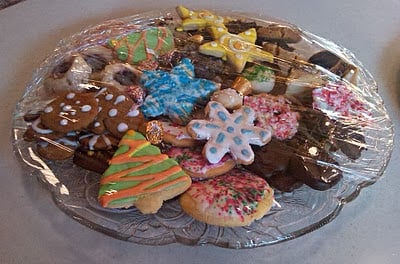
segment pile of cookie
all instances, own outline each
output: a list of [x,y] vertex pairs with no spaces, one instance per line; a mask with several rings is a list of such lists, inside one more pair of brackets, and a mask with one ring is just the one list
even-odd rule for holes
[[[144,214],[156,213],[165,201],[178,196],[183,210],[198,220],[211,224],[225,226],[245,226],[264,216],[273,205],[274,191],[290,192],[304,184],[318,190],[325,190],[336,184],[342,176],[337,162],[330,156],[331,152],[341,151],[352,160],[360,157],[365,141],[357,126],[344,125],[337,119],[331,117],[326,113],[333,111],[343,117],[368,115],[368,111],[361,101],[352,93],[348,83],[356,83],[357,69],[327,50],[318,51],[307,57],[294,47],[303,40],[302,32],[290,26],[276,23],[260,25],[253,21],[223,17],[205,10],[193,11],[179,5],[176,9],[179,19],[168,18],[154,20],[149,24],[75,53],[56,66],[42,83],[51,99],[41,112],[25,114],[29,126],[23,138],[36,143],[36,152],[45,159],[52,160],[72,159],[76,165],[99,174],[99,204],[109,208],[124,208],[134,206]],[[325,68],[340,79],[324,78],[315,65]]]

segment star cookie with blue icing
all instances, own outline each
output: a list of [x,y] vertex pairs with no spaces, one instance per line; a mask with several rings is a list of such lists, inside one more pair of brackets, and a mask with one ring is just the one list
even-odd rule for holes
[[195,78],[194,67],[189,58],[185,58],[169,72],[160,70],[150,71],[143,71],[141,78],[141,83],[148,95],[140,108],[145,117],[150,118],[165,115],[169,117],[174,123],[181,125],[186,125],[190,118],[196,104],[205,104],[209,99],[212,93],[220,88],[220,84],[214,82],[206,79]]
[[195,30],[204,29],[211,26],[219,26],[224,27],[224,23],[228,21],[228,19],[221,16],[218,16],[206,10],[196,11],[192,11],[181,5],[180,5],[175,9],[182,20],[181,25],[181,29],[185,31],[191,30]]
[[273,56],[272,54],[261,49],[255,44],[257,37],[256,29],[252,28],[236,35],[228,32],[227,28],[223,26],[224,27],[210,27],[210,32],[214,40],[201,45],[199,48],[199,52],[203,54],[221,58],[231,64],[236,72],[241,73],[243,70],[247,62],[262,61],[273,62]]
[[194,138],[200,140],[208,140],[203,149],[203,154],[210,163],[214,164],[219,162],[226,153],[230,153],[235,160],[237,164],[242,164],[246,165],[251,164],[254,160],[254,153],[250,144],[262,146],[268,143],[271,139],[271,130],[253,126],[253,122],[256,116],[254,110],[245,106],[235,111],[231,114],[221,103],[214,101],[210,101],[206,107],[206,113],[208,116],[208,120],[191,120],[187,126],[187,132]]

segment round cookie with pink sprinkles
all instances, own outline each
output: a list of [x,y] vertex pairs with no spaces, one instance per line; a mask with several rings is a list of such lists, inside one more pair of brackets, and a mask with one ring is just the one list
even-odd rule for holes
[[256,113],[256,126],[260,127],[265,128],[271,127],[273,132],[274,137],[281,140],[288,139],[292,138],[297,132],[299,124],[298,120],[300,116],[298,112],[292,111],[290,107],[290,103],[284,96],[280,95],[276,96],[268,94],[262,94],[255,96],[244,96],[244,105],[252,108]]
[[189,148],[171,147],[166,154],[170,157],[174,158],[185,171],[189,175],[193,178],[198,179],[202,179],[211,178],[225,173],[233,169],[236,163],[230,154],[226,154],[218,163],[212,164],[203,156],[201,147],[193,148]]
[[254,174],[240,169],[234,169],[223,175],[207,180],[192,183],[191,187],[180,197],[180,204],[184,212],[196,219],[202,222],[212,225],[233,227],[238,226],[249,226],[253,221],[261,219],[271,208],[274,200],[274,193],[272,189],[265,180]]

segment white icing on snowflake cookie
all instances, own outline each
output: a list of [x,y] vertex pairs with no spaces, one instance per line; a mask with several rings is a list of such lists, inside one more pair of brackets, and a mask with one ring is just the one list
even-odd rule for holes
[[209,120],[193,120],[188,124],[187,129],[188,133],[194,138],[201,140],[208,140],[203,149],[203,155],[207,158],[210,163],[218,163],[226,153],[230,153],[238,164],[251,164],[254,159],[254,153],[250,145],[251,144],[262,146],[268,143],[271,139],[271,130],[255,127],[253,123],[255,116],[255,112],[249,107],[243,107],[235,111],[231,115],[220,102],[210,101],[207,106],[206,110]]

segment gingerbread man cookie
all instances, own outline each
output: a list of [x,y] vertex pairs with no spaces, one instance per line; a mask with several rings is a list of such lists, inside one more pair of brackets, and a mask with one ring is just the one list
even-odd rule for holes
[[130,129],[137,129],[144,119],[138,107],[131,98],[122,91],[112,86],[107,86],[102,88],[96,93],[95,97],[98,101],[99,109],[99,113],[91,126],[94,133],[100,134],[107,130],[115,137],[120,138],[124,135],[124,133]]
[[210,101],[206,107],[206,111],[209,120],[192,120],[187,126],[188,133],[194,138],[202,140],[208,140],[203,150],[203,153],[210,163],[218,163],[226,153],[230,153],[238,164],[249,164],[253,162],[254,158],[254,154],[250,144],[253,144],[261,146],[267,144],[271,138],[271,130],[253,126],[255,117],[255,112],[249,107],[243,107],[235,111],[231,115],[220,102]]
[[46,106],[43,113],[41,115],[41,121],[43,125],[51,130],[58,132],[67,132],[80,130],[87,127],[95,118],[98,112],[98,104],[92,93],[84,93],[68,92],[62,94]]

